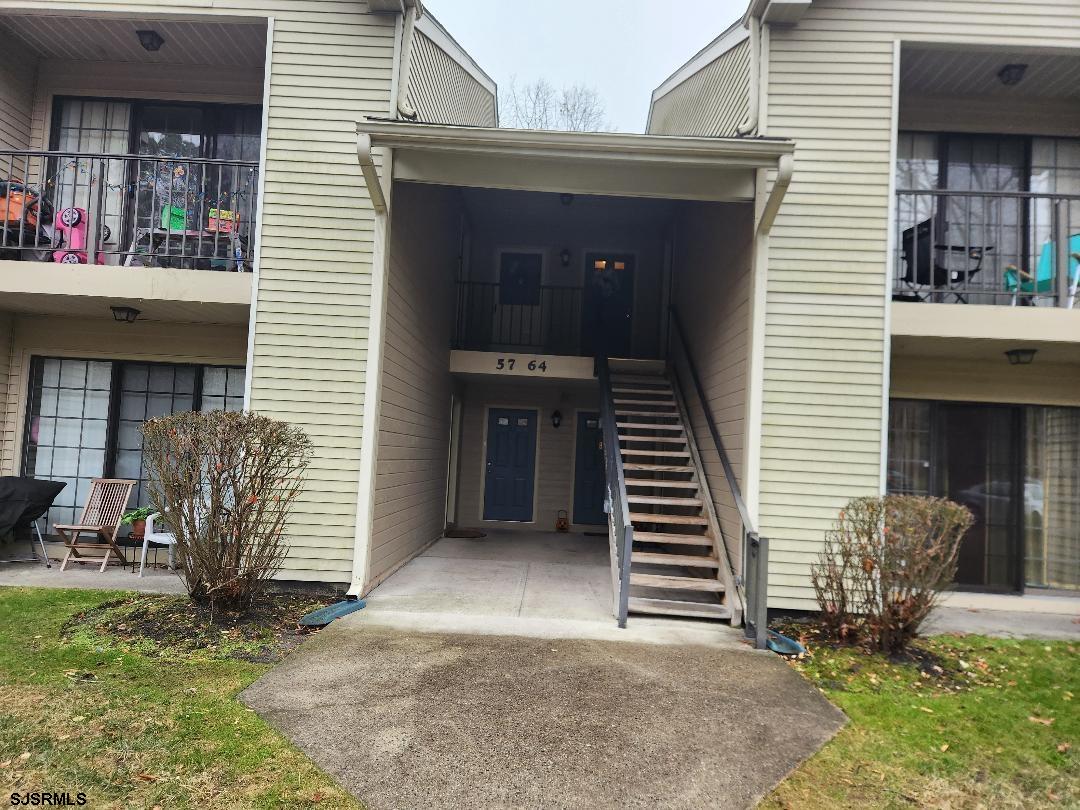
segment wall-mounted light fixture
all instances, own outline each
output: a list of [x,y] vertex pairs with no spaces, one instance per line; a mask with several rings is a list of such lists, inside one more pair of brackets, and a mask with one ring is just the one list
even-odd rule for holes
[[556,410],[552,412],[551,417],[552,424],[555,429],[559,428],[561,424],[562,420],[562,415],[560,410]]
[[115,321],[119,322],[134,323],[141,313],[138,309],[126,306],[110,306]]
[[149,52],[155,52],[159,50],[165,42],[164,38],[157,32],[151,29],[137,30],[136,33],[140,43],[145,50]]
[[569,267],[571,262],[571,253],[569,249],[564,247],[559,254],[560,262],[563,267]]
[[1009,350],[1004,353],[1011,365],[1027,365],[1033,362],[1037,349],[1029,348],[1018,348]]
[[1026,72],[1028,64],[1007,64],[1001,68],[997,75],[1002,84],[1006,86],[1014,86],[1020,83]]

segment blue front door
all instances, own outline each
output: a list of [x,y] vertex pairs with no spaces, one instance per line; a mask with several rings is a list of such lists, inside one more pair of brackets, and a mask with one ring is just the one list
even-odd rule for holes
[[598,413],[579,413],[577,421],[576,452],[574,486],[574,524],[595,525],[605,524],[607,520],[603,510],[605,489],[605,475],[602,440],[602,432]]
[[534,475],[538,415],[535,410],[497,409],[493,408],[489,410],[488,426],[484,508],[484,520],[493,520],[530,522],[533,517]]

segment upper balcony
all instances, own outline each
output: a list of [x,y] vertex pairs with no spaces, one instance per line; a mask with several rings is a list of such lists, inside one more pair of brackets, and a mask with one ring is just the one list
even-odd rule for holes
[[1013,50],[964,49],[946,44],[919,44],[902,49],[893,244],[894,302],[972,304],[1071,309],[1075,304],[1080,266],[1080,85],[1074,80],[1080,69],[1080,55],[1031,49]]
[[[77,18],[30,13],[0,13],[0,260],[0,290],[8,307],[28,311],[75,311],[124,294],[130,299],[183,302],[184,319],[202,320],[197,304],[226,304],[240,312],[240,302],[249,300],[259,209],[259,170],[262,153],[262,100],[267,26],[263,18],[221,18],[212,22],[159,16],[149,21],[111,13]],[[220,273],[188,273],[179,271],[232,271],[231,280]]]

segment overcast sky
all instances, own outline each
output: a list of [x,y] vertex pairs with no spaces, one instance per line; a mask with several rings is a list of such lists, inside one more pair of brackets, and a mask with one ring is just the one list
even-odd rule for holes
[[604,101],[609,121],[618,131],[643,132],[651,93],[656,86],[744,12],[748,0],[683,0],[674,4],[665,0],[423,0],[425,5],[504,91],[515,74],[521,84],[543,77],[556,87],[581,83],[594,87]]

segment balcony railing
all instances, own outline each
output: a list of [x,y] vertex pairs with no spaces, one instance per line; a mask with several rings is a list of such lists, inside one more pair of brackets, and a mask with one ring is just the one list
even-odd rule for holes
[[453,347],[460,349],[487,351],[518,349],[553,355],[579,355],[582,350],[581,332],[582,322],[582,289],[578,287],[542,285],[533,297],[506,294],[506,289],[497,282],[462,282],[457,283],[457,315]]
[[26,261],[249,271],[252,266],[257,209],[258,167],[257,162],[168,157],[46,151],[0,151],[0,258]]
[[1080,195],[940,190],[901,190],[897,192],[893,299],[906,301],[1072,307],[1077,294],[1077,282],[1080,271]]

